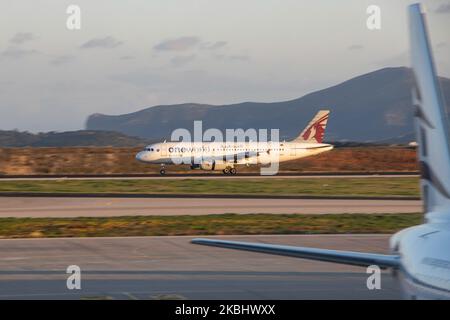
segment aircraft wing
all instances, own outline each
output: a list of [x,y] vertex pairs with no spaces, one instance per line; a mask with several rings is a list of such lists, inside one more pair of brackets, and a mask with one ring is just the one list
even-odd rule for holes
[[190,241],[195,244],[196,244],[227,248],[241,250],[258,252],[277,255],[316,260],[330,262],[346,264],[358,266],[365,266],[376,265],[383,269],[386,268],[398,268],[400,263],[400,256],[396,255],[390,255],[334,250],[292,246],[257,243],[207,239],[197,238]]
[[[228,163],[241,164],[245,164],[249,163],[254,164],[258,163],[258,158],[259,158],[263,155],[270,155],[271,151],[269,149],[268,153],[267,151],[252,151],[232,153],[227,153],[220,155],[216,154],[216,155],[210,157],[212,161],[213,160],[218,161],[222,161]],[[208,160],[209,158],[205,155],[204,159]]]

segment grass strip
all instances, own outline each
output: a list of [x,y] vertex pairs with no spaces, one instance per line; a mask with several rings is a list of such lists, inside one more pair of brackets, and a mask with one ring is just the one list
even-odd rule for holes
[[408,196],[415,197],[419,196],[419,180],[415,177],[398,177],[396,178],[318,178],[284,179],[273,178],[269,179],[169,179],[152,179],[146,180],[142,179],[130,180],[125,179],[97,180],[65,180],[7,181],[0,181],[0,192],[34,192],[57,193],[123,193],[182,194],[240,194],[249,195],[253,194],[264,195],[305,195],[328,196]]
[[104,217],[60,218],[0,218],[0,238],[78,237],[155,236],[190,235],[225,235],[229,234],[238,235],[267,234],[335,234],[356,233],[360,234],[369,233],[393,233],[401,229],[422,223],[423,214],[417,213],[406,213],[404,214],[326,214],[320,215],[304,214],[228,214],[193,216],[189,215],[177,216],[138,216]]

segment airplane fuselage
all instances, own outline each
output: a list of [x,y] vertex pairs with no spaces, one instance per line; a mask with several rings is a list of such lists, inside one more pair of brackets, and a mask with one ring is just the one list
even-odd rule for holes
[[394,271],[394,277],[399,281],[406,299],[450,299],[450,250],[442,250],[445,245],[450,243],[450,223],[427,223],[405,229],[399,232],[392,237],[390,243],[392,253],[400,255],[400,267]]
[[223,166],[233,167],[237,165],[265,164],[272,162],[282,162],[301,158],[319,154],[326,151],[333,149],[333,145],[321,143],[276,142],[272,143],[242,142],[234,142],[229,143],[225,142],[195,142],[191,143],[175,142],[164,142],[150,145],[136,155],[136,159],[142,162],[160,164],[190,164],[195,168],[209,170],[212,168],[206,164],[213,161],[218,164],[213,170],[222,170]]

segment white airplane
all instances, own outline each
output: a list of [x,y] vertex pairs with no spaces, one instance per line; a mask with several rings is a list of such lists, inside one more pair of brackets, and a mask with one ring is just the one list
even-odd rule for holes
[[406,298],[419,299],[450,299],[450,154],[448,121],[441,92],[438,82],[425,23],[425,16],[422,12],[420,3],[409,6],[410,49],[416,86],[413,91],[413,100],[418,148],[418,157],[421,168],[421,191],[426,214],[424,224],[405,229],[393,235],[390,241],[391,255],[380,254],[265,244],[203,239],[193,239],[192,243],[235,249],[339,263],[360,266],[376,265],[382,268],[391,268],[393,275],[400,283]]
[[157,164],[161,164],[161,175],[165,174],[165,165],[176,164],[190,164],[192,169],[197,169],[215,171],[223,171],[224,174],[236,174],[236,166],[241,165],[262,164],[287,161],[319,154],[333,149],[333,145],[322,143],[330,111],[321,109],[297,138],[288,142],[166,142],[150,145],[136,155],[136,159],[142,162]]

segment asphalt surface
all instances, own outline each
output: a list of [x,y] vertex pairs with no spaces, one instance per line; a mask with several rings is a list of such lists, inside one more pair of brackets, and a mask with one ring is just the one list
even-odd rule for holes
[[67,217],[90,216],[90,217],[136,215],[198,215],[232,213],[240,214],[259,213],[284,214],[294,213],[313,214],[367,213],[410,213],[421,212],[423,203],[419,200],[370,200],[326,199],[268,199],[214,198],[203,199],[179,198],[76,198],[50,197],[0,197],[0,217]]
[[[190,243],[191,237],[132,237],[128,238],[74,238],[52,239],[22,239],[0,240],[0,299],[161,299],[176,298],[199,299],[401,299],[398,285],[387,271],[381,273],[381,290],[368,290],[366,286],[367,276],[364,268],[336,264],[196,245]],[[224,239],[360,251],[386,253],[389,235],[291,235],[287,236],[222,236],[217,238]],[[81,290],[69,290],[66,286],[67,277],[66,270],[69,265],[78,265],[81,269]]]

